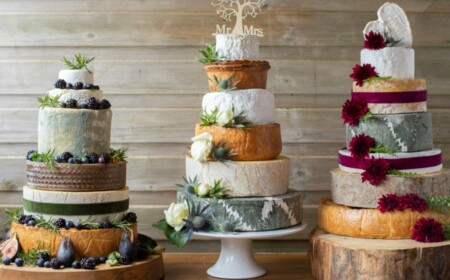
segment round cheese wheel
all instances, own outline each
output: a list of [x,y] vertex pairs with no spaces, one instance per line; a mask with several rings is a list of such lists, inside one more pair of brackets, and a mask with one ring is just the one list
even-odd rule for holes
[[213,142],[222,144],[235,154],[237,154],[229,158],[234,161],[260,161],[273,159],[280,155],[282,148],[280,125],[275,123],[274,124],[264,125],[256,125],[245,128],[227,128],[216,125],[204,126],[197,124],[195,130],[195,136],[205,132],[209,133],[213,138]]
[[327,232],[339,235],[364,238],[389,239],[410,239],[412,229],[418,220],[423,217],[432,218],[442,223],[450,223],[450,216],[431,211],[427,211],[420,213],[409,209],[402,211],[397,211],[382,213],[377,209],[353,208],[333,203],[330,198],[321,201],[319,208],[319,226]]

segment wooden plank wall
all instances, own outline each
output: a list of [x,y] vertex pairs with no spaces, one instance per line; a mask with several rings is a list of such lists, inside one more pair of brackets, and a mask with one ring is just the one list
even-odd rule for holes
[[[139,213],[140,230],[162,241],[163,235],[152,228],[151,224],[162,217],[162,212],[175,197],[176,186],[184,172],[184,154],[200,114],[201,98],[207,91],[207,81],[200,65],[194,59],[197,50],[206,43],[215,40],[210,35],[221,21],[208,0],[124,1],[120,0],[98,1],[17,0],[0,2],[0,187],[5,190],[0,193],[0,208],[20,206],[21,200],[21,188],[25,183],[25,153],[36,146],[37,134],[37,97],[43,96],[56,80],[58,71],[63,68],[59,58],[79,53],[97,57],[94,64],[96,81],[113,104],[112,142],[114,147],[125,146],[129,148],[128,184],[131,189],[132,210]],[[276,94],[277,120],[281,124],[284,144],[283,153],[292,158],[291,187],[305,194],[305,221],[308,225],[308,231],[274,242],[258,242],[258,250],[271,251],[306,251],[309,231],[316,225],[318,200],[329,194],[330,182],[329,169],[336,167],[336,151],[344,145],[344,131],[340,118],[340,107],[349,95],[351,80],[347,77],[351,69],[358,61],[363,40],[361,32],[366,22],[376,19],[376,10],[385,0],[364,1],[356,0],[267,0],[263,12],[248,23],[264,29],[265,37],[261,39],[261,57],[270,61],[272,68],[269,73],[268,89]],[[398,0],[407,12],[413,29],[417,77],[427,78],[429,91],[429,107],[433,115],[435,145],[443,148],[447,166],[450,162],[450,2],[445,0]],[[217,242],[198,240],[184,251],[217,249]],[[0,215],[1,222],[7,218]]]

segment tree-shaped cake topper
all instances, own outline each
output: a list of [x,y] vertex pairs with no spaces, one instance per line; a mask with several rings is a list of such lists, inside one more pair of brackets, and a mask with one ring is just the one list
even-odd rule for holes
[[266,0],[217,0],[210,3],[217,9],[217,13],[225,20],[231,22],[234,17],[236,21],[233,29],[224,25],[221,26],[219,25],[216,26],[216,34],[247,34],[256,35],[260,37],[263,37],[262,29],[254,28],[253,25],[249,26],[244,25],[243,23],[249,15],[255,18],[260,11]]

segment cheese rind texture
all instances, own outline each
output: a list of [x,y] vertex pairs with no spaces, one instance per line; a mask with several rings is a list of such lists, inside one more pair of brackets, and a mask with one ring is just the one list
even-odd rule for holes
[[377,74],[381,77],[404,78],[414,79],[415,75],[415,65],[414,50],[409,48],[395,47],[387,47],[382,49],[376,50],[365,49],[361,50],[361,65],[365,64],[369,64],[374,67]]
[[215,144],[222,144],[235,154],[229,158],[234,161],[257,161],[270,160],[275,158],[280,154],[282,150],[281,133],[279,124],[274,123],[269,125],[256,125],[245,128],[230,128],[222,127],[217,125],[203,126],[199,124],[196,125],[195,134],[196,136],[206,132],[211,135]]
[[216,34],[216,50],[219,54],[222,60],[257,60],[259,57],[259,41],[257,35],[235,34]]
[[[123,188],[119,190],[91,192],[72,192],[50,191],[29,188],[27,185],[23,190],[23,197],[24,201],[23,205],[25,213],[43,217],[45,219],[55,219],[60,217],[75,222],[88,219],[99,222],[107,218],[113,219],[117,216],[120,218],[128,209],[128,204],[129,193],[128,188]],[[85,213],[80,212],[85,211]]]
[[195,208],[199,205],[201,209],[209,204],[208,211],[212,211],[213,218],[209,220],[209,225],[201,231],[230,232],[247,232],[273,230],[285,228],[297,225],[302,222],[302,195],[298,192],[290,191],[283,195],[266,197],[249,197],[221,199],[209,198],[200,198],[195,194],[191,194],[184,190],[177,192],[177,199],[180,204],[187,199]]
[[328,198],[323,200],[319,206],[319,227],[330,233],[346,236],[361,238],[394,239],[411,239],[411,230],[419,219],[424,218],[432,218],[439,222],[444,224],[450,222],[450,216],[432,211],[425,211],[421,213],[417,211],[411,211],[411,209],[407,209],[403,211],[398,211],[382,213],[377,209],[352,208],[334,203]]
[[60,70],[59,75],[59,79],[62,79],[66,81],[66,83],[70,83],[73,85],[77,82],[81,82],[85,85],[86,84],[94,84],[94,77],[93,73],[88,71],[84,69],[80,70],[64,69],[65,70]]
[[53,97],[60,96],[59,101],[60,102],[65,102],[70,99],[74,99],[77,100],[77,107],[79,108],[81,104],[86,103],[88,102],[91,97],[95,97],[97,102],[100,102],[103,98],[103,91],[101,90],[87,90],[81,89],[83,90],[67,89],[53,89],[49,91],[48,92],[49,96]]
[[[83,257],[95,257],[106,256],[110,253],[119,249],[119,245],[123,234],[123,229],[119,228],[103,229],[93,229],[89,230],[85,229],[79,230],[74,228],[67,230],[63,228],[58,230],[58,232],[51,232],[43,228],[31,227],[13,222],[11,225],[11,233],[19,236],[19,243],[21,248],[24,252],[41,247],[42,248],[51,248],[50,255],[55,258],[64,236],[70,238],[73,242],[77,259],[81,259]],[[137,224],[133,224],[131,234],[136,241],[137,239]]]
[[389,175],[386,180],[382,182],[378,185],[374,186],[367,182],[362,183],[360,174],[349,173],[334,168],[331,172],[331,187],[332,201],[337,204],[353,207],[372,208],[377,208],[378,204],[378,199],[387,194],[394,194],[401,196],[411,193],[416,194],[422,198],[426,199],[435,196],[446,196],[450,195],[450,170],[442,170],[438,172],[420,175],[421,176],[397,176]]
[[214,161],[210,161],[202,162],[194,160],[188,156],[186,159],[186,178],[193,178],[197,176],[199,182],[213,184],[215,180],[222,179],[222,185],[228,189],[230,197],[257,196],[271,196],[284,194],[288,191],[290,170],[290,159],[286,157],[281,157],[268,161],[220,162]]
[[234,107],[235,116],[236,115],[242,112],[245,117],[245,120],[250,122],[255,125],[261,125],[275,123],[275,96],[270,92],[263,89],[248,89],[246,90],[238,90],[223,92],[214,92],[208,93],[203,97],[202,106],[203,110],[209,113],[217,108],[220,112],[229,108]]
[[86,153],[96,152],[97,154],[110,152],[110,140],[112,112],[110,109],[97,110],[81,109],[55,108],[49,108],[39,109],[38,126],[38,152],[44,153],[50,150],[54,150],[56,155],[65,152],[69,152],[76,156],[80,157]]
[[432,120],[430,112],[419,112],[421,113],[395,114],[374,115],[368,119],[362,122],[357,126],[346,126],[346,134],[347,138],[346,145],[349,149],[349,143],[354,136],[362,134],[362,133],[375,139],[376,143],[382,144],[394,152],[411,152],[431,150],[433,146],[432,125]]

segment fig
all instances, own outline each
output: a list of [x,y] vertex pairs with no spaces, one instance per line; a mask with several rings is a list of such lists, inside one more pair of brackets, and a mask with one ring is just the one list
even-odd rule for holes
[[0,251],[4,259],[6,257],[10,259],[14,259],[19,250],[19,245],[16,234],[14,234],[12,238],[5,241],[1,244],[1,248]]
[[62,239],[56,258],[66,267],[71,267],[72,263],[76,260],[75,252],[72,240],[66,237]]
[[122,236],[119,246],[119,250],[118,250],[121,256],[125,256],[129,258],[128,259],[132,261],[134,258],[134,247],[130,239],[130,237],[128,233],[124,233]]

